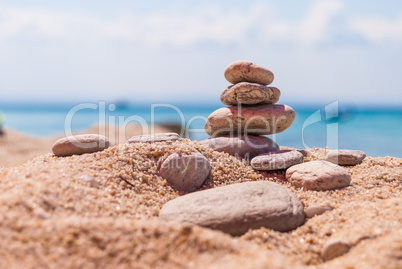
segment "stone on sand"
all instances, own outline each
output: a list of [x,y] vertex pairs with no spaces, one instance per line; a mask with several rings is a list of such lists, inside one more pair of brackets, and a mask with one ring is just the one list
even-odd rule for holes
[[238,156],[250,160],[256,156],[260,154],[269,152],[278,151],[279,147],[274,141],[269,138],[264,136],[242,135],[232,137],[228,136],[212,138],[207,139],[199,142],[208,146],[216,151],[223,152],[227,153],[234,156]]
[[326,157],[326,161],[341,165],[356,165],[361,163],[366,156],[366,155],[363,151],[355,150],[349,150],[345,149],[345,150],[330,150]]
[[286,170],[286,179],[293,185],[297,187],[302,187],[306,190],[314,190],[318,191],[323,190],[330,190],[344,187],[349,186],[351,181],[351,177],[349,173],[343,168],[338,165],[325,161],[312,161],[292,166]]
[[343,240],[331,240],[325,244],[321,252],[321,257],[326,261],[331,260],[342,255],[346,253],[350,250],[351,247],[349,243]]
[[249,82],[256,83],[264,85],[270,85],[274,79],[274,75],[270,70],[266,68],[248,61],[236,61],[227,66],[224,73],[225,78],[231,83],[235,84],[241,82]]
[[79,155],[87,153],[91,153],[101,151],[108,148],[110,145],[108,138],[102,135],[94,134],[81,134],[83,135],[78,135],[66,137],[60,139],[55,142],[52,148],[54,155],[59,156],[64,156]]
[[171,155],[163,162],[159,171],[159,175],[163,178],[175,189],[181,191],[186,191],[190,192],[195,190],[201,187],[208,176],[211,170],[211,166],[208,160],[202,154],[197,152],[194,152],[190,154],[178,154],[176,153]]
[[185,195],[172,200],[164,204],[159,214],[160,218],[171,221],[176,221],[193,224],[218,230],[234,235],[240,235],[246,232],[250,229],[257,229],[263,227],[284,232],[294,229],[303,224],[304,220],[304,213],[302,204],[296,196],[288,189],[278,184],[267,181],[256,181],[229,185],[201,191]]
[[227,105],[233,105],[244,104],[248,105],[263,104],[272,104],[278,102],[281,94],[280,90],[274,87],[269,87],[262,85],[254,83],[242,82],[237,84],[227,87],[221,94],[220,98],[221,102]]
[[303,155],[301,152],[294,150],[280,150],[280,151],[265,153],[257,156],[251,160],[251,166],[256,170],[277,170],[286,169],[294,165],[302,163],[304,159]]
[[305,209],[305,213],[307,218],[311,218],[317,215],[320,215],[326,212],[326,211],[330,211],[334,208],[327,206],[311,205]]
[[271,104],[266,104],[264,105],[260,105],[245,107],[239,107],[235,106],[231,107],[226,107],[216,110],[208,117],[205,125],[205,129],[208,135],[215,137],[235,134],[268,135],[282,132],[288,128],[293,122],[295,118],[295,113],[293,109],[287,105]]
[[176,133],[156,133],[154,134],[150,134],[134,136],[129,139],[126,143],[151,143],[158,142],[177,141],[181,139],[181,137]]

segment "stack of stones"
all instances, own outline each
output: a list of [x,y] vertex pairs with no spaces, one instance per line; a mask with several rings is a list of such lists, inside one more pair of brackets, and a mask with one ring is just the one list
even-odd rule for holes
[[268,69],[248,61],[236,61],[228,66],[224,73],[225,77],[232,85],[223,90],[220,98],[222,103],[230,106],[221,108],[213,112],[208,118],[205,125],[205,130],[212,138],[202,141],[205,144],[217,151],[222,151],[245,159],[251,162],[252,168],[260,170],[270,170],[285,169],[293,165],[303,162],[303,154],[297,151],[280,151],[278,145],[273,141],[267,137],[263,136],[282,132],[288,128],[293,122],[295,118],[295,113],[293,109],[286,105],[277,104],[281,94],[280,90],[275,87],[268,87],[273,81],[274,77],[273,73]]

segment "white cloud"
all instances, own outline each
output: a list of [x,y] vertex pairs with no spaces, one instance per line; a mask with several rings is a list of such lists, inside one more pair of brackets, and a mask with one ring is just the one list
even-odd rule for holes
[[211,41],[222,44],[233,42],[241,42],[249,29],[253,26],[249,19],[248,14],[238,10],[233,10],[226,12],[222,11],[218,6],[209,6],[207,7],[202,7],[187,14],[180,16],[177,14],[153,14],[146,16],[139,22],[143,27],[144,31],[142,33],[145,41],[151,45],[169,45],[186,46],[194,44],[201,41]]
[[80,42],[125,41],[147,46],[162,47],[167,45],[179,47],[191,46],[200,42],[211,42],[223,45],[245,45],[258,43],[265,46],[274,43],[283,43],[301,46],[313,46],[331,40],[334,28],[346,36],[351,32],[359,35],[369,42],[391,41],[402,42],[402,13],[394,20],[370,17],[357,18],[351,17],[346,19],[348,27],[333,24],[333,19],[337,16],[341,16],[344,8],[343,3],[339,0],[327,0],[323,1],[312,1],[305,14],[295,19],[283,19],[273,4],[262,2],[251,4],[248,9],[230,8],[225,8],[216,4],[199,6],[185,13],[156,11],[148,13],[123,13],[112,18],[107,19],[95,14],[39,8],[28,8],[16,7],[0,3],[0,40],[5,41],[15,38],[19,38],[31,40],[53,40],[67,42]]
[[93,15],[76,12],[57,11],[37,8],[18,8],[0,4],[0,39],[6,40],[10,38],[24,38],[32,40],[39,39],[49,40],[49,39],[66,41],[74,39],[79,40],[95,38],[128,38],[133,37],[134,30],[129,19],[124,15],[119,16],[112,21],[108,21]]
[[341,12],[343,6],[340,1],[316,1],[310,8],[304,19],[292,27],[295,31],[298,40],[305,44],[316,44],[324,40],[330,36],[329,25],[332,19]]
[[239,45],[261,43],[265,45],[275,42],[292,42],[307,45],[314,45],[326,40],[329,34],[328,26],[332,18],[338,14],[341,9],[340,1],[329,0],[313,2],[305,16],[295,21],[282,20],[276,13],[275,7],[267,3],[256,3],[251,5],[249,9],[243,10],[236,8],[225,9],[217,5],[210,5],[198,7],[184,14],[161,12],[143,14],[137,13],[123,14],[108,20],[98,16],[84,13],[40,9],[18,8],[0,4],[0,39],[20,38],[62,40],[67,42],[76,41],[114,40],[135,42],[147,46],[161,46],[170,45],[182,47],[194,45],[199,42],[213,42],[219,44]]
[[397,17],[397,18],[393,20],[382,18],[375,17],[363,18],[355,18],[351,19],[349,23],[352,31],[360,35],[366,39],[373,42],[383,42],[390,41],[399,43],[402,42],[402,12]]
[[285,42],[285,43],[303,47],[314,46],[328,40],[332,35],[330,28],[332,19],[341,13],[343,5],[340,1],[334,0],[326,0],[324,1],[314,1],[308,8],[306,14],[297,20],[283,20],[274,13],[270,20],[266,20],[265,17],[261,16],[254,26],[263,25],[265,26],[261,28],[261,31],[265,37],[264,41],[268,43],[273,42]]

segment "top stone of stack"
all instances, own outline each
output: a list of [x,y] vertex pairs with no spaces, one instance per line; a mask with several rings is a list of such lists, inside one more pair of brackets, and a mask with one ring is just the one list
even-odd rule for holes
[[274,79],[273,73],[268,69],[248,61],[237,61],[230,64],[225,70],[224,75],[227,81],[231,83],[236,84],[240,82],[246,82],[257,83],[263,85],[268,85],[272,83]]

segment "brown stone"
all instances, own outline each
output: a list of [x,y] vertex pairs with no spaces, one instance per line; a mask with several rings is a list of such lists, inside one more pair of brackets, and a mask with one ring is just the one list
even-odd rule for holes
[[292,166],[286,170],[286,179],[293,185],[297,187],[302,187],[306,190],[329,190],[349,186],[351,181],[351,177],[349,173],[343,168],[338,165],[325,161],[312,161]]
[[167,180],[168,183],[175,189],[181,191],[186,191],[190,192],[195,190],[201,187],[208,176],[211,170],[211,166],[208,160],[201,154],[197,152],[194,152],[190,154],[172,154],[163,162],[159,171],[159,175]]
[[231,83],[235,84],[241,82],[249,82],[256,83],[264,85],[270,85],[274,79],[273,73],[268,69],[248,61],[237,61],[230,64],[225,70],[224,75],[227,80]]
[[334,208],[327,206],[312,205],[305,209],[305,214],[307,218],[311,218],[317,215],[320,215],[328,211],[330,211]]
[[173,141],[177,141],[181,139],[181,137],[176,133],[156,133],[154,134],[140,135],[131,137],[126,143],[149,143],[160,142]]
[[266,153],[257,156],[251,160],[251,166],[256,170],[277,170],[286,169],[294,165],[302,163],[304,159],[303,154],[298,151],[294,150],[282,150],[274,152]]
[[250,160],[256,156],[260,154],[269,152],[278,151],[279,147],[274,141],[269,138],[264,136],[242,135],[232,137],[228,136],[212,138],[207,139],[199,142],[206,145],[216,151],[225,152],[231,155],[241,157]]
[[220,98],[221,102],[227,105],[231,105],[244,104],[248,105],[261,104],[272,104],[278,102],[281,94],[280,90],[274,87],[269,87],[262,85],[254,83],[244,82],[229,86],[221,94]]
[[366,156],[366,155],[363,151],[355,150],[332,150],[326,155],[326,160],[333,163],[341,165],[356,165],[361,163],[362,161]]
[[71,136],[59,139],[54,144],[52,148],[53,153],[57,156],[65,156],[78,155],[87,153],[91,153],[104,150],[110,146],[110,142],[105,136],[96,134],[85,134],[79,135]]
[[303,224],[304,220],[304,213],[302,204],[294,194],[288,189],[276,183],[265,181],[256,181],[236,184],[200,191],[185,195],[168,202],[163,206],[159,214],[160,218],[171,221],[176,221],[193,224],[218,230],[234,235],[240,235],[246,232],[250,229],[257,229],[264,227],[277,231],[288,231],[294,229]]
[[295,117],[295,113],[293,109],[287,105],[267,104],[268,105],[244,106],[236,106],[220,108],[212,113],[208,118],[205,125],[205,129],[208,135],[215,137],[237,134],[266,135],[279,133],[287,129],[293,122]]
[[322,258],[326,261],[331,260],[342,255],[346,253],[350,250],[351,247],[349,243],[343,240],[331,240],[325,244],[321,253]]

